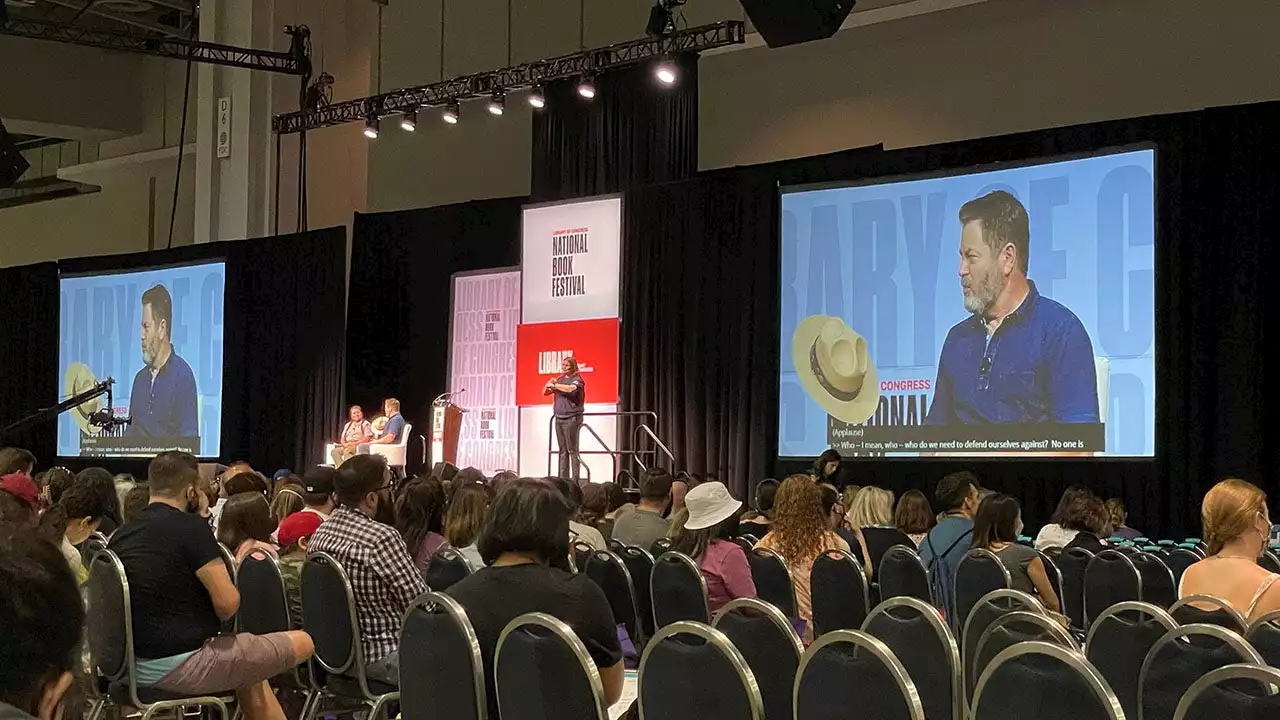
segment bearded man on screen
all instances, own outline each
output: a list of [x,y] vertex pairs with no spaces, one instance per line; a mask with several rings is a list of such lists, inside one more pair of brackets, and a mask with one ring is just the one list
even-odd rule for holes
[[1080,320],[1070,309],[1038,293],[1035,283],[1028,279],[1029,219],[1024,206],[1010,193],[998,190],[965,203],[958,212],[961,225],[959,276],[965,309],[973,315],[950,328],[940,354],[934,399],[925,422],[931,425],[982,423],[1096,423],[1100,421],[1092,341]]
[[198,437],[197,387],[193,372],[188,363],[178,355],[171,341],[172,319],[172,301],[168,290],[159,283],[142,294],[141,352],[145,365],[135,376],[130,397],[130,417],[129,435],[168,438],[187,438]]

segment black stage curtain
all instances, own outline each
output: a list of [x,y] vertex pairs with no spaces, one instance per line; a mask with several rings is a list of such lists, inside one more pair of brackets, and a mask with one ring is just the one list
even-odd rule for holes
[[[362,404],[371,418],[385,397],[400,398],[404,417],[415,426],[408,450],[409,473],[419,471],[424,453],[420,437],[428,428],[431,401],[447,389],[447,360],[450,344],[451,279],[454,273],[520,265],[521,209],[527,198],[507,198],[402,212],[356,215],[350,286],[348,329],[347,397],[351,403]],[[330,423],[332,434],[338,431],[343,417],[335,416]]]
[[653,76],[653,67],[647,64],[606,73],[595,80],[598,94],[592,102],[578,96],[576,80],[559,81],[546,87],[547,107],[533,116],[532,201],[540,202],[613,193],[645,184],[685,179],[696,173],[698,158],[698,59],[696,55],[678,56],[679,78],[675,86],[663,88]]
[[[209,243],[156,252],[79,259],[0,271],[0,281],[6,289],[0,304],[5,330],[0,341],[0,409],[6,424],[59,400],[58,272],[98,272],[136,269],[225,258],[222,460],[244,459],[268,474],[278,467],[302,468],[319,461],[326,437],[332,434],[332,418],[340,416],[347,235],[342,227],[296,235],[231,242]],[[14,440],[36,453],[42,468],[50,465],[56,451],[56,424],[48,420]],[[148,459],[67,459],[65,465],[75,470],[94,464],[144,477]]]

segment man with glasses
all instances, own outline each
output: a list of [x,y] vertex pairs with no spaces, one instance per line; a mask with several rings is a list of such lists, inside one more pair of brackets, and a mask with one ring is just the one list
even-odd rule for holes
[[391,475],[385,459],[378,455],[358,455],[344,462],[335,479],[335,494],[340,505],[312,536],[307,551],[331,555],[345,570],[351,582],[367,670],[371,677],[398,685],[398,641],[401,619],[410,603],[428,590],[399,532],[375,519],[386,515],[391,506]]

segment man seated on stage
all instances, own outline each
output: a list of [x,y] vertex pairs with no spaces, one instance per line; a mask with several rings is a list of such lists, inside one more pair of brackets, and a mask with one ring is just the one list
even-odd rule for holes
[[345,462],[335,478],[336,493],[340,506],[314,533],[308,545],[308,553],[328,553],[345,569],[351,581],[367,671],[372,678],[399,685],[398,647],[401,619],[409,604],[428,589],[411,556],[401,535],[395,528],[375,521],[380,509],[390,507],[392,480],[385,458],[375,455],[360,455]]
[[344,426],[338,442],[331,452],[331,457],[334,467],[338,467],[348,459],[356,454],[358,446],[373,440],[373,432],[371,424],[364,418],[362,408],[358,405],[353,405],[349,410],[349,422]]
[[405,426],[405,421],[400,412],[400,400],[393,398],[387,398],[383,404],[383,412],[387,420],[383,433],[379,436],[372,439],[366,444],[361,444],[357,449],[358,453],[366,455],[369,451],[369,446],[375,444],[389,444],[393,445],[399,443]]

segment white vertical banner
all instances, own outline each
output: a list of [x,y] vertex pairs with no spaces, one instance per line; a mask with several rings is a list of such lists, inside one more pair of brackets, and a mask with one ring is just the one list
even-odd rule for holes
[[457,463],[459,467],[475,467],[490,476],[498,470],[516,470],[518,463],[519,414],[515,401],[515,342],[521,302],[521,273],[516,270],[491,270],[454,275],[452,285],[451,337],[448,390],[455,393],[453,401],[464,410],[458,446]]

